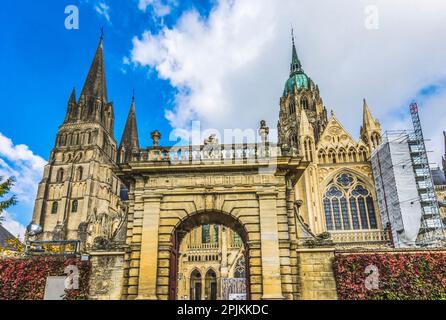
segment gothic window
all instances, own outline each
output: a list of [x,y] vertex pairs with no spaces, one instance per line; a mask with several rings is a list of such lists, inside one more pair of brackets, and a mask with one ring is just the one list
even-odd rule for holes
[[72,203],[71,211],[72,213],[76,213],[78,210],[78,200],[74,200]]
[[246,267],[245,258],[243,257],[241,257],[237,262],[234,272],[234,278],[238,279],[242,279],[246,278]]
[[214,225],[214,230],[213,241],[214,243],[218,243],[219,239],[219,225]]
[[365,230],[378,229],[375,207],[372,194],[365,186],[362,180],[349,173],[343,173],[336,176],[329,184],[323,199],[323,205],[325,216],[327,230],[332,231]]
[[339,152],[339,158],[340,162],[345,162],[343,163],[347,162],[347,157],[346,153],[344,149],[341,149]]
[[337,153],[333,150],[330,150],[329,153],[328,157],[328,161],[332,163],[337,163],[336,154]]
[[309,138],[307,138],[304,143],[305,153],[306,160],[311,162],[313,161],[312,144],[312,140]]
[[289,105],[289,114],[291,115],[295,113],[296,111],[295,102],[293,101],[291,101]]
[[322,149],[319,153],[318,159],[319,157],[319,163],[324,164],[326,161],[326,155],[324,151]]
[[82,167],[78,167],[76,171],[76,179],[77,181],[81,181],[83,178],[83,169]]
[[303,110],[307,110],[309,106],[307,98],[303,97],[302,96],[301,102],[301,106]]
[[210,233],[210,225],[203,225],[202,228],[202,243],[205,244],[209,243],[211,242]]
[[243,243],[243,242],[239,234],[235,232],[233,232],[233,243],[234,247],[241,247]]
[[354,148],[351,148],[349,151],[349,158],[351,162],[357,162],[357,154]]
[[53,202],[51,210],[52,215],[53,214],[57,214],[58,210],[58,202]]
[[64,176],[64,171],[62,168],[58,170],[57,174],[56,181],[59,183],[63,182]]
[[381,139],[379,134],[375,132],[376,133],[373,133],[371,138],[373,147],[376,148],[379,146]]
[[364,147],[361,147],[359,151],[359,155],[360,161],[362,161],[366,162],[368,158],[367,152]]

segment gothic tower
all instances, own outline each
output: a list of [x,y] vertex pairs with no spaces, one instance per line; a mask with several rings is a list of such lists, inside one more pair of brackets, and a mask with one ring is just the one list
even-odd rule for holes
[[33,216],[33,224],[40,225],[43,229],[43,233],[38,236],[39,240],[80,240],[84,243],[92,244],[95,238],[111,236],[122,214],[120,206],[119,191],[120,185],[116,176],[113,171],[117,159],[116,142],[114,138],[114,116],[113,103],[108,102],[103,47],[103,42],[101,38],[79,99],[77,101],[74,88],[69,99],[65,119],[58,131],[54,147],[51,152],[49,162],[45,167],[43,179],[39,185]]
[[293,34],[292,41],[292,58],[289,78],[286,82],[283,94],[280,100],[280,110],[278,127],[279,139],[279,144],[285,152],[292,149],[298,150],[303,154],[307,153],[309,156],[309,148],[314,150],[314,146],[318,141],[327,123],[327,112],[320,95],[318,86],[311,80],[304,71],[298,57]]

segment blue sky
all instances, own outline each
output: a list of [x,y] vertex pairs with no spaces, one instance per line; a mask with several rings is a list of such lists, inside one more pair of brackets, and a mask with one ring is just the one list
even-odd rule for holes
[[[0,129],[0,175],[15,174],[19,181],[16,191],[21,204],[7,211],[8,225],[14,232],[30,222],[36,185],[41,178],[42,165],[48,158],[57,130],[63,119],[71,89],[75,87],[79,96],[99,39],[101,25],[105,33],[104,43],[108,94],[115,107],[115,136],[119,143],[131,101],[132,89],[136,90],[136,108],[141,146],[150,145],[150,132],[158,128],[164,135],[162,143],[169,144],[168,137],[172,130],[187,132],[193,120],[200,120],[203,128],[256,128],[260,120],[265,119],[272,129],[277,120],[279,99],[288,74],[291,51],[290,30],[294,26],[299,54],[305,71],[319,85],[325,104],[354,136],[358,137],[362,111],[362,99],[367,98],[373,114],[380,120],[384,130],[410,128],[408,104],[416,99],[422,107],[422,119],[430,145],[432,162],[439,165],[443,151],[442,133],[446,119],[446,43],[438,40],[446,33],[446,3],[433,0],[412,0],[410,6],[403,0],[339,0],[333,3],[322,0],[134,0],[76,0],[38,1],[25,0],[3,2],[0,14],[0,38],[2,42],[0,53],[0,96],[3,102]],[[80,30],[66,30],[64,23],[66,18],[65,9],[70,4],[79,8]]]

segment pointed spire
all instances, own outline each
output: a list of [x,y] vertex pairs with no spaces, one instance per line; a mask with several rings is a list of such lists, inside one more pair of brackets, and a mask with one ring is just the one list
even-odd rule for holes
[[136,115],[135,108],[135,98],[133,93],[132,101],[129,113],[127,119],[124,131],[122,137],[120,145],[120,149],[123,148],[125,149],[125,153],[127,154],[130,152],[136,151],[140,148],[137,127]]
[[99,98],[105,103],[107,103],[107,92],[105,72],[105,68],[103,48],[103,35],[101,34],[100,40],[92,63],[85,82],[81,95],[86,98],[89,97]]
[[291,66],[290,75],[292,75],[298,72],[301,72],[302,70],[302,66],[297,54],[296,45],[295,47],[294,29],[292,29],[292,59]]
[[69,104],[76,103],[76,98],[75,87],[73,87],[72,92],[69,99]]
[[302,137],[306,136],[310,136],[312,133],[312,127],[308,119],[308,117],[305,111],[303,110],[302,109],[301,113],[299,125],[299,135]]
[[363,123],[364,127],[373,125],[375,122],[371,113],[368,105],[366,99],[364,99],[363,102]]

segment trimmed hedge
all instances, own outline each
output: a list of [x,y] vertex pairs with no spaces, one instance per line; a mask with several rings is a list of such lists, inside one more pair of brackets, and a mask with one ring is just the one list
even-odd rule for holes
[[79,290],[68,290],[64,299],[69,300],[88,299],[88,284],[91,266],[89,262],[82,262],[76,258],[50,257],[30,257],[28,258],[16,259],[12,258],[0,259],[0,300],[43,300],[47,276],[65,276],[64,270],[66,266],[73,265],[77,266],[79,270]]
[[[336,280],[339,299],[344,300],[446,300],[446,252],[425,252],[421,253],[389,253],[381,254],[377,253],[363,254],[346,254],[336,255],[334,262],[334,271]],[[377,283],[380,289],[367,289],[365,283],[367,277],[366,270],[367,266],[374,266],[378,268],[379,276]]]

